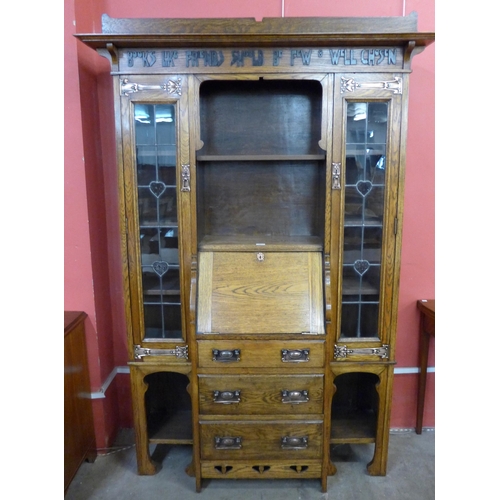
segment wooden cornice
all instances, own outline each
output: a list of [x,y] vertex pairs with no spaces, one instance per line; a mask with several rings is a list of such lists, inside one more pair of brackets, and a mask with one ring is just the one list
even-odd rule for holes
[[230,47],[257,46],[261,47],[338,46],[406,46],[410,42],[414,42],[416,47],[424,47],[434,42],[434,33],[417,31],[416,14],[404,17],[355,18],[265,18],[260,22],[250,19],[125,19],[111,18],[104,13],[102,20],[102,33],[76,34],[77,38],[93,49],[104,48],[110,43],[116,48],[191,47]]

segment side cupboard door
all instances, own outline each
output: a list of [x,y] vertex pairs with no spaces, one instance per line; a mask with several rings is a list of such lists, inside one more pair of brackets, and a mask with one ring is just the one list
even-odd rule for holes
[[339,191],[339,211],[341,219],[338,252],[337,280],[339,293],[338,300],[334,359],[338,361],[347,360],[393,360],[394,347],[391,343],[394,336],[396,323],[401,222],[398,217],[402,205],[401,187],[402,177],[401,138],[406,132],[401,130],[405,75],[376,74],[336,74],[335,129],[339,135],[340,162],[332,166],[337,170],[332,188]]
[[187,82],[185,76],[146,75],[132,75],[120,78],[123,175],[123,205],[126,229],[127,270],[133,344],[129,346],[135,359],[141,359],[147,356],[171,356],[182,359],[187,359],[187,339],[189,304],[189,234],[189,203],[190,195],[189,128],[187,116]]

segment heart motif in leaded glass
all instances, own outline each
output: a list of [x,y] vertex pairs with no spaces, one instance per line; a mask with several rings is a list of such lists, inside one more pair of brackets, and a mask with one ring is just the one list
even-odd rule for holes
[[366,273],[370,266],[369,262],[365,260],[356,260],[354,263],[354,268],[359,275],[361,276]]
[[359,193],[364,197],[372,190],[372,183],[369,181],[358,181],[356,185],[356,188]]
[[167,262],[163,261],[157,261],[153,262],[152,266],[154,270],[160,277],[164,275],[168,270],[169,266]]
[[166,186],[163,182],[153,181],[149,184],[149,188],[152,193],[158,198],[164,193],[166,189]]

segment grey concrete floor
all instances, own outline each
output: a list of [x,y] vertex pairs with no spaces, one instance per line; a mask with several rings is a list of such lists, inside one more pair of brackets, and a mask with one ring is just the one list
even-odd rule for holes
[[413,430],[391,431],[387,472],[386,477],[372,477],[367,474],[366,466],[373,456],[373,445],[340,445],[332,448],[332,460],[337,468],[337,474],[328,478],[328,493],[322,493],[319,480],[314,479],[278,480],[204,480],[201,493],[195,493],[195,480],[183,471],[191,461],[191,446],[158,446],[154,453],[163,458],[161,471],[153,476],[139,476],[136,472],[136,461],[132,430],[125,431],[120,434],[112,452],[105,455],[99,455],[94,463],[83,463],[68,490],[65,500],[125,500],[129,499],[168,500],[295,500],[333,499],[341,500],[430,500],[435,498],[435,432],[425,429],[420,436]]

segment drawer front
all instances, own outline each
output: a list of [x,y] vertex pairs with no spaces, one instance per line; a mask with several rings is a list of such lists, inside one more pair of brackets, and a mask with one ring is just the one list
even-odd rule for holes
[[261,421],[243,422],[229,422],[200,422],[201,450],[201,460],[240,459],[250,460],[257,459],[261,460],[266,459],[272,460],[302,458],[321,458],[322,446],[322,433],[323,425],[321,421],[282,421],[270,423]]
[[222,370],[233,367],[238,368],[290,368],[291,370],[303,367],[323,368],[324,362],[324,341],[285,341],[221,340],[199,340],[198,347],[199,366],[203,368],[216,368]]
[[323,375],[227,375],[223,376],[199,375],[199,395],[200,413],[210,415],[229,415],[240,414],[244,415],[263,414],[323,414]]

